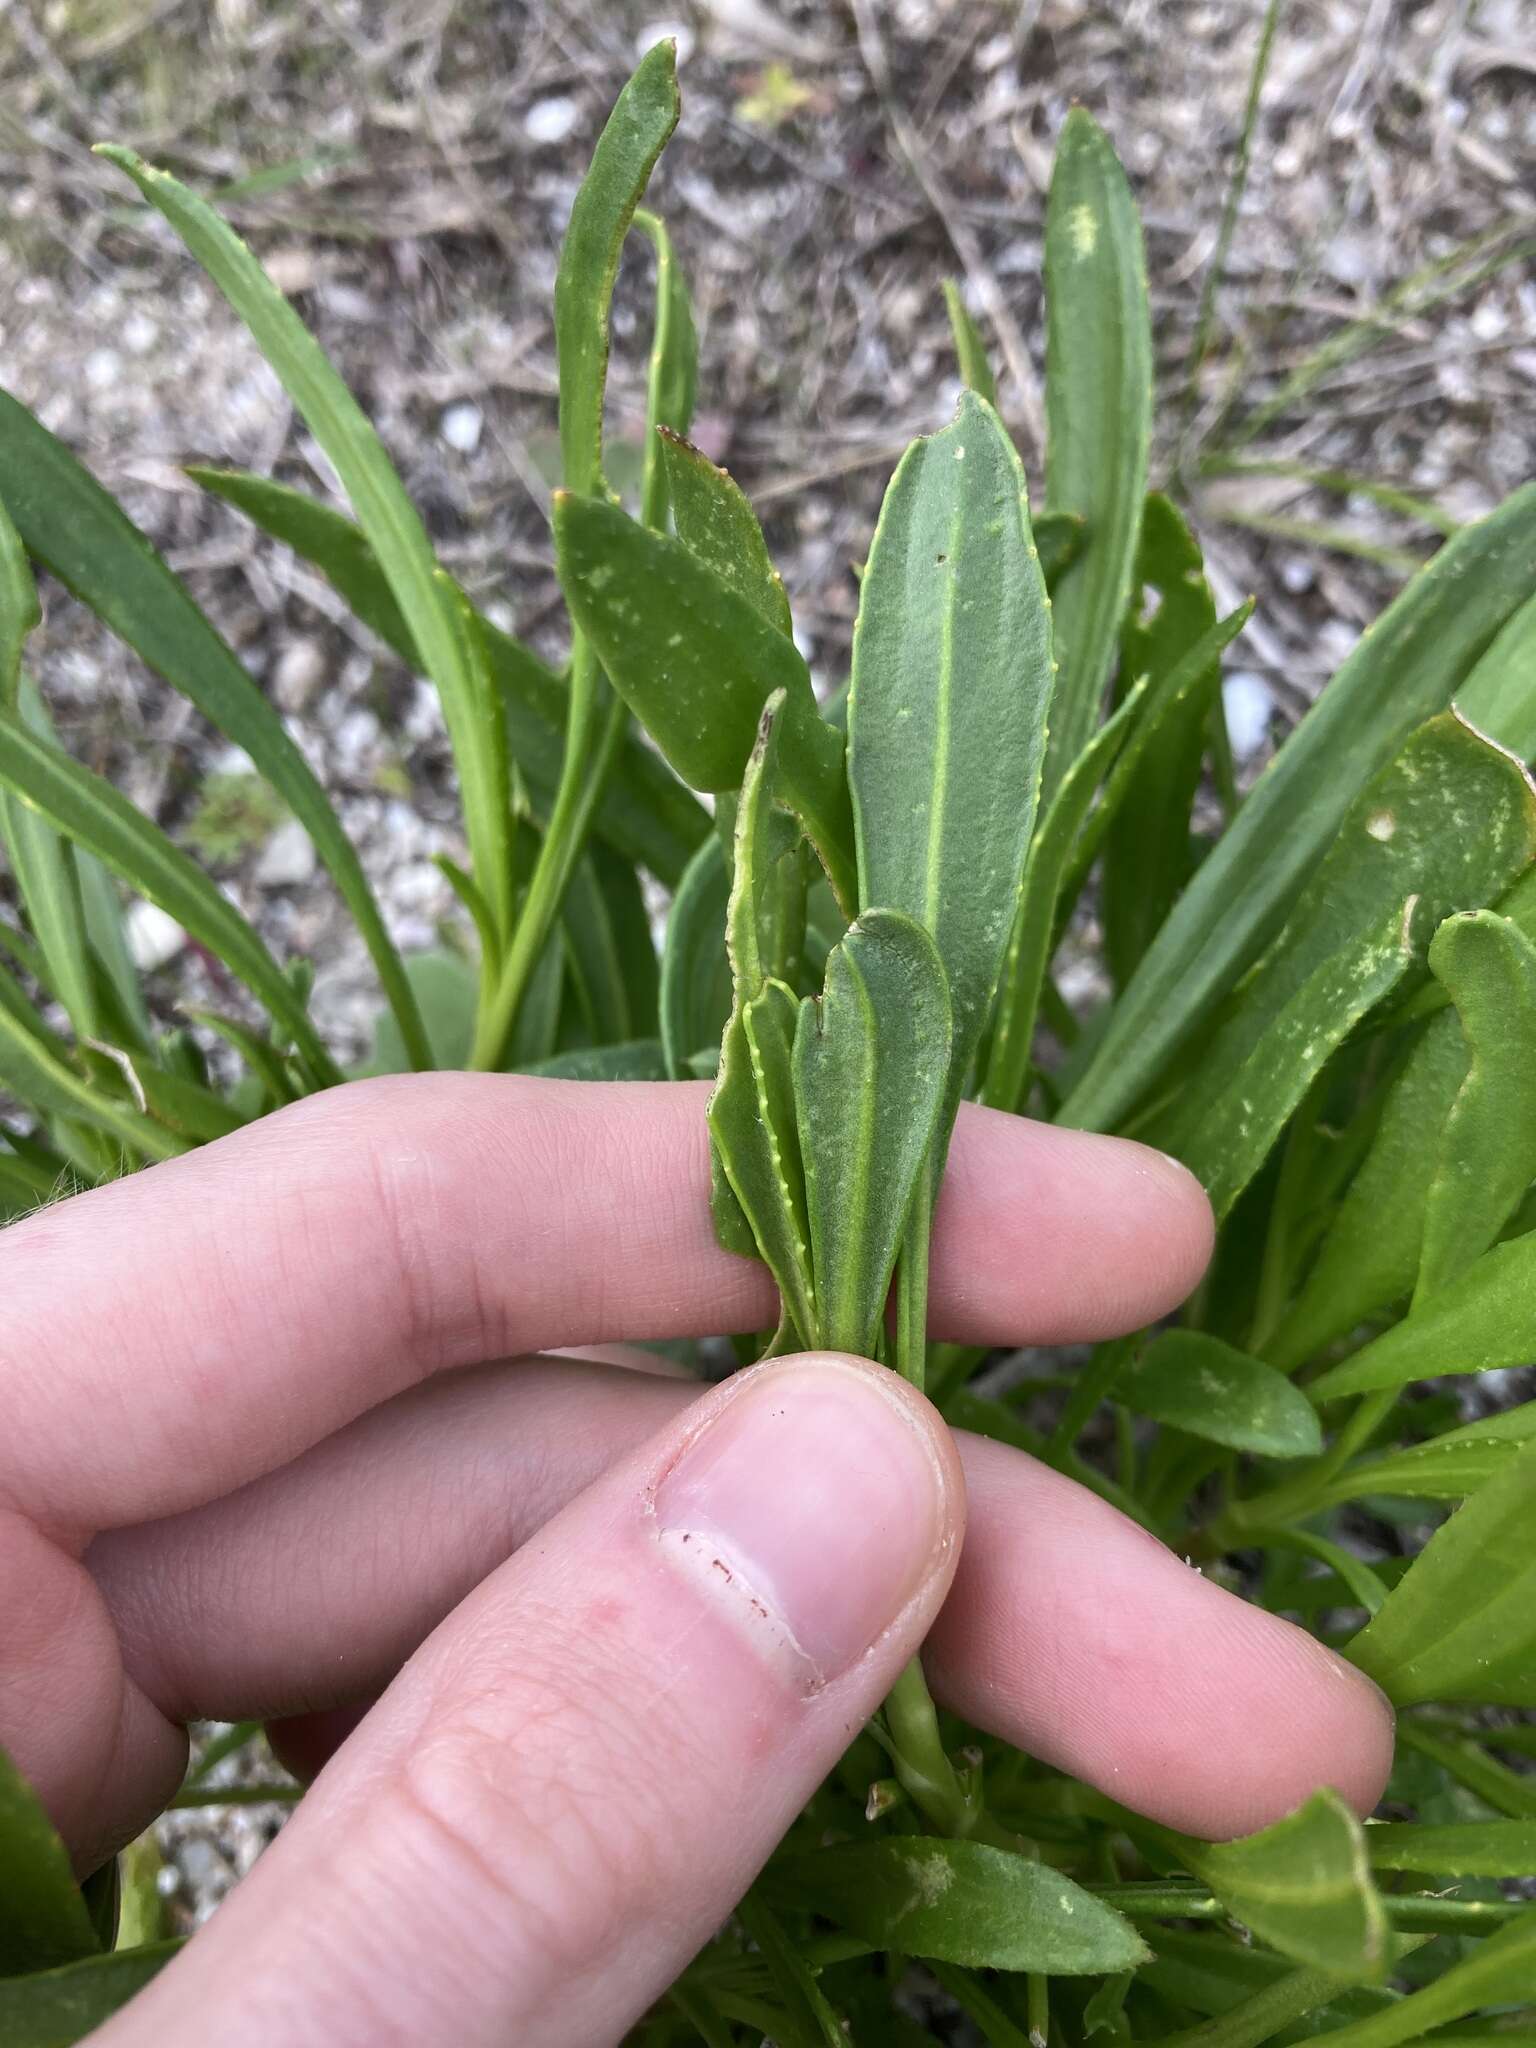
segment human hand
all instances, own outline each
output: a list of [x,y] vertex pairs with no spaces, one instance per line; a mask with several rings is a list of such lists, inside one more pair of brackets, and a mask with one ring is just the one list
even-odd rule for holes
[[[1011,1449],[949,1432],[893,1373],[846,1359],[781,1361],[707,1391],[663,1373],[517,1353],[762,1326],[775,1312],[767,1273],[713,1243],[701,1088],[437,1076],[364,1083],[316,1097],[196,1154],[41,1212],[0,1236],[7,1430],[0,1452],[0,1736],[88,1870],[160,1809],[184,1770],[186,1719],[293,1715],[381,1698],[338,1752],[275,1845],[180,1958],[96,2038],[157,2048],[253,2044],[590,2044],[615,2040],[712,1933],[919,1643],[937,1696],[961,1714],[1170,1825],[1217,1836],[1261,1826],[1326,1780],[1366,1809],[1387,1774],[1391,1715],[1372,1686],[1301,1632],[1216,1588],[1093,1495]],[[1140,1326],[1193,1285],[1210,1244],[1204,1199],[1183,1170],[1144,1149],[969,1109],[961,1114],[934,1237],[935,1332],[965,1342],[1071,1341]]]

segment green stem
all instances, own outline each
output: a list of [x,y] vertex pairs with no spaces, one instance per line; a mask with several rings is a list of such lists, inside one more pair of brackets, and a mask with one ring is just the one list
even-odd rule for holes
[[1372,1437],[1396,1402],[1398,1389],[1376,1391],[1363,1396],[1329,1448],[1292,1480],[1250,1499],[1232,1504],[1211,1528],[1210,1535],[1226,1548],[1242,1548],[1257,1528],[1277,1528],[1306,1519],[1327,1505],[1331,1482]]
[[896,1312],[894,1365],[899,1374],[920,1391],[925,1388],[927,1375],[927,1309],[930,1235],[936,1191],[935,1156],[931,1151],[920,1173],[902,1243],[896,1281]]
[[470,1064],[477,1071],[500,1069],[525,991],[554,923],[604,785],[624,735],[628,709],[617,696],[609,702],[604,720],[598,659],[580,635],[573,646],[565,755],[557,792],[526,895],[500,971],[483,995]]
[[1048,1452],[1059,1457],[1071,1450],[1102,1402],[1109,1398],[1122,1371],[1146,1332],[1138,1331],[1099,1345],[1077,1380],[1048,1442]]

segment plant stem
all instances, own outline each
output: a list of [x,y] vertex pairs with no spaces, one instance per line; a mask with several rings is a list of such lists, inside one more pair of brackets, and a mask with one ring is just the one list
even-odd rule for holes
[[1078,1378],[1048,1441],[1048,1455],[1061,1456],[1074,1448],[1078,1438],[1103,1401],[1109,1398],[1121,1372],[1146,1332],[1138,1331],[1099,1345]]
[[607,776],[623,738],[628,709],[620,698],[610,700],[602,724],[601,672],[594,652],[580,635],[573,645],[566,745],[559,785],[530,881],[502,967],[480,1009],[470,1064],[477,1071],[495,1071],[501,1066],[526,988],[553,926]]

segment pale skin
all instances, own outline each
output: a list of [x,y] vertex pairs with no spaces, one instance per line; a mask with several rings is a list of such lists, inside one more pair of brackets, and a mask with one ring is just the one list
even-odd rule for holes
[[[1299,1631],[1218,1589],[1089,1492],[1005,1446],[950,1433],[922,1399],[877,1367],[825,1355],[761,1368],[708,1391],[603,1346],[768,1325],[776,1304],[764,1271],[713,1243],[702,1089],[438,1075],[358,1084],[320,1096],[193,1155],[43,1211],[1,1235],[0,1742],[34,1783],[84,1870],[144,1826],[179,1782],[189,1718],[293,1717],[278,1746],[313,1768],[348,1730],[284,1834],[184,1954],[95,2038],[116,2048],[257,2047],[460,2048],[614,2043],[718,1927],[792,1819],[919,1645],[938,1698],[973,1721],[1172,1826],[1221,1837],[1264,1825],[1326,1782],[1368,1811],[1390,1767],[1391,1713],[1373,1687]],[[958,1126],[934,1241],[933,1334],[988,1346],[1081,1340],[1137,1327],[1174,1306],[1198,1280],[1211,1244],[1205,1198],[1180,1167],[1139,1147],[967,1109]]]

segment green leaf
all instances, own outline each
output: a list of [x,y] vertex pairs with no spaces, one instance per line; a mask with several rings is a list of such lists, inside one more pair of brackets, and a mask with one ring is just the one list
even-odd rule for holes
[[1115,1398],[1136,1412],[1210,1442],[1273,1458],[1313,1456],[1322,1451],[1322,1434],[1316,1411],[1303,1393],[1274,1368],[1209,1335],[1190,1330],[1169,1330],[1158,1336],[1115,1383]]
[[1095,730],[1132,579],[1145,493],[1151,428],[1152,364],[1151,332],[1141,228],[1134,200],[1109,139],[1085,110],[1075,106],[1066,117],[1058,145],[1047,204],[1044,259],[1047,320],[1046,398],[1047,404],[1046,510],[1079,514],[1087,521],[1084,551],[1055,587],[1053,626],[1060,678],[1050,737],[1047,788],[1054,788]]
[[732,1007],[731,973],[725,943],[727,907],[731,882],[720,840],[712,836],[701,844],[685,871],[672,904],[667,924],[660,979],[660,1029],[670,1077],[686,1078],[689,1056],[706,1046],[718,1044]]
[[[437,948],[408,956],[405,967],[428,1037],[434,1068],[454,1072],[466,1066],[473,1033],[477,987],[477,974],[461,953],[447,948]],[[407,1055],[394,1016],[386,1011],[376,1021],[373,1048],[359,1075],[384,1075],[409,1071]]]
[[0,782],[47,816],[56,828],[91,851],[128,884],[171,915],[228,967],[286,1028],[318,1080],[327,1084],[340,1078],[294,988],[252,927],[202,872],[116,790],[8,716],[0,712]]
[[[98,1944],[84,1900],[72,1874],[68,1853],[39,1801],[4,1751],[0,1749],[0,1979],[23,1972],[49,1969],[96,1953]],[[9,2048],[10,2035],[0,2034]]]
[[932,935],[948,980],[953,1024],[951,1109],[979,1040],[1002,965],[1035,816],[1053,678],[1049,607],[1031,538],[1023,473],[1011,441],[986,401],[966,392],[952,425],[908,448],[888,488],[866,568],[854,641],[848,710],[849,762],[859,860],[859,905],[900,911]]
[[[0,831],[29,926],[47,966],[49,982],[67,1012],[78,1039],[105,1036],[86,939],[83,906],[72,846],[15,796],[0,793]],[[31,678],[21,677],[12,708],[29,729],[47,743],[57,745],[49,719]]]
[[[324,574],[357,618],[418,672],[423,666],[417,647],[367,539],[347,516],[289,487],[242,472],[193,466],[186,473]],[[594,827],[618,852],[642,865],[667,886],[675,886],[689,858],[709,832],[706,812],[650,749],[630,735],[622,742],[611,778],[600,798]],[[565,681],[516,640],[476,611],[472,626],[502,697],[510,750],[542,813],[547,814],[560,773],[567,696]]]
[[782,1858],[770,1868],[775,1888],[883,1948],[969,1967],[1079,1975],[1118,1971],[1148,1959],[1136,1930],[1122,1917],[1049,1865],[975,1842],[913,1836],[831,1848]]
[[[1208,721],[1220,694],[1221,663],[1214,657],[1147,742],[1108,834],[1102,878],[1106,958],[1117,986],[1125,985],[1193,872],[1191,813],[1201,775]],[[1122,687],[1143,675],[1164,676],[1217,625],[1217,613],[1197,540],[1170,499],[1154,491],[1145,501],[1133,580],[1133,600],[1121,633]],[[1149,590],[1159,600],[1151,618],[1141,617],[1138,595]]]
[[1494,1242],[1536,1176],[1536,948],[1512,922],[1488,910],[1448,917],[1430,945],[1429,966],[1452,996],[1469,1047],[1470,1067],[1441,1132],[1435,1171],[1428,1186],[1416,1299],[1425,1299],[1459,1275]]
[[505,936],[512,921],[511,813],[507,758],[500,697],[485,684],[471,653],[453,590],[439,574],[429,539],[375,431],[313,337],[244,243],[209,205],[166,174],[120,146],[100,145],[97,150],[125,173],[172,227],[240,317],[330,461],[370,542],[440,697],[457,765],[474,876]]
[[1536,855],[1536,793],[1518,763],[1450,713],[1423,725],[1358,798],[1327,856],[1303,891],[1283,932],[1243,985],[1199,1060],[1199,1082],[1144,1131],[1149,1141],[1179,1156],[1203,1181],[1220,1217],[1253,1176],[1328,1055],[1420,956],[1439,921],[1453,908],[1486,903]]
[[1115,1127],[1156,1082],[1172,1055],[1274,937],[1300,888],[1329,848],[1364,784],[1393,758],[1411,729],[1449,704],[1477,660],[1514,610],[1529,598],[1531,553],[1536,544],[1535,484],[1515,494],[1490,517],[1459,532],[1411,582],[1362,640],[1248,796],[1229,829],[1185,890],[1114,1010],[1107,1028],[1062,1110],[1060,1121],[1093,1130]]
[[187,1149],[185,1143],[77,1072],[65,1045],[42,1023],[8,973],[0,969],[0,1082],[16,1099],[42,1117],[84,1124],[155,1160],[172,1157]]
[[41,607],[23,544],[0,496],[0,705],[10,708],[16,700],[25,643],[31,632],[42,623]]
[[1463,1499],[1497,1476],[1525,1442],[1536,1436],[1536,1402],[1529,1402],[1420,1443],[1353,1463],[1329,1481],[1318,1502],[1321,1507],[1348,1500],[1381,1496],[1451,1500]]
[[[356,854],[314,773],[272,708],[182,584],[112,498],[57,440],[14,399],[0,390],[0,494],[32,554],[230,740],[239,745],[305,828],[358,926],[385,992],[414,1050],[416,1064],[427,1065],[425,1044],[402,968]],[[81,864],[81,879],[93,932],[98,929],[88,864]]]
[[609,913],[608,903],[589,857],[584,856],[574,865],[560,915],[568,967],[588,1034],[595,1045],[623,1042],[641,1036],[643,1020],[631,1017],[625,962]]
[[1347,1360],[1321,1375],[1308,1390],[1320,1402],[1433,1377],[1528,1364],[1536,1354],[1536,1230],[1494,1246],[1454,1281]]
[[647,1038],[606,1046],[574,1048],[520,1069],[524,1073],[550,1078],[587,1081],[632,1080],[656,1081],[670,1079],[659,1039]]
[[1410,1295],[1419,1266],[1425,1205],[1438,1160],[1437,1137],[1467,1075],[1468,1054],[1460,1020],[1453,1010],[1431,1017],[1385,1092],[1379,1122],[1364,1160],[1349,1185],[1302,1290],[1265,1349],[1265,1356],[1283,1371],[1292,1371],[1372,1314]]
[[942,287],[961,378],[964,384],[995,408],[998,402],[995,381],[982,338],[964,303],[960,287],[955,280],[944,279]]
[[1366,1827],[1365,1842],[1374,1869],[1428,1873],[1442,1877],[1528,1878],[1536,1868],[1536,1820],[1500,1820],[1444,1824],[1386,1823]]
[[1536,1971],[1536,1909],[1526,1913],[1477,1945],[1474,1951],[1432,1983],[1374,2015],[1328,2033],[1329,2048],[1395,2048],[1398,2043],[1416,2040],[1431,2030],[1486,2008],[1496,2009],[1529,1998]]
[[1179,1854],[1235,1917],[1281,1953],[1353,1981],[1380,1982],[1388,1962],[1388,1924],[1383,1904],[1371,1877],[1361,1824],[1337,1793],[1324,1788],[1281,1822],[1238,1841],[1207,1845],[1179,1837]]
[[730,475],[679,434],[663,432],[659,438],[666,469],[672,512],[679,540],[719,578],[781,633],[792,634],[790,608],[781,578],[773,566],[761,528],[748,500]]
[[817,712],[808,671],[794,644],[678,541],[646,530],[615,505],[560,493],[555,500],[554,523],[562,587],[576,622],[595,648],[609,677],[682,778],[696,789],[726,793],[739,787],[767,698],[781,688],[787,697],[781,748],[783,794],[811,838],[841,898],[852,901],[851,838],[842,738]]
[[806,1188],[819,1345],[872,1357],[897,1252],[921,1169],[943,1114],[951,1048],[950,1012],[943,966],[929,933],[902,914],[875,908],[863,913],[829,955],[823,996],[802,1006],[793,1052],[794,1087]]
[[685,279],[663,222],[651,212],[637,210],[633,223],[652,241],[657,267],[653,337],[648,376],[647,430],[642,489],[642,514],[645,524],[665,531],[669,507],[669,475],[660,438],[667,431],[685,437],[691,425],[697,386],[697,338]]
[[97,1955],[42,1973],[0,1980],[0,2036],[9,2048],[70,2048],[100,2026],[142,1989],[184,1944],[177,1939],[106,1955]]
[[1536,594],[1532,594],[1509,618],[1457,693],[1457,707],[1468,721],[1529,763],[1536,754]]
[[1350,1643],[1346,1654],[1401,1707],[1435,1699],[1536,1707],[1536,1443],[1527,1443],[1498,1476],[1471,1496],[1437,1530],[1377,1614]]
[[659,963],[651,918],[634,864],[598,839],[588,845],[586,857],[591,865],[606,911],[609,929],[618,955],[633,1038],[656,1036],[659,1026]]
[[603,130],[574,204],[562,248],[555,289],[555,326],[560,379],[559,425],[564,478],[568,489],[587,496],[601,489],[603,404],[609,351],[609,310],[623,242],[653,168],[681,113],[673,42],[664,38],[648,51],[621,92]]

